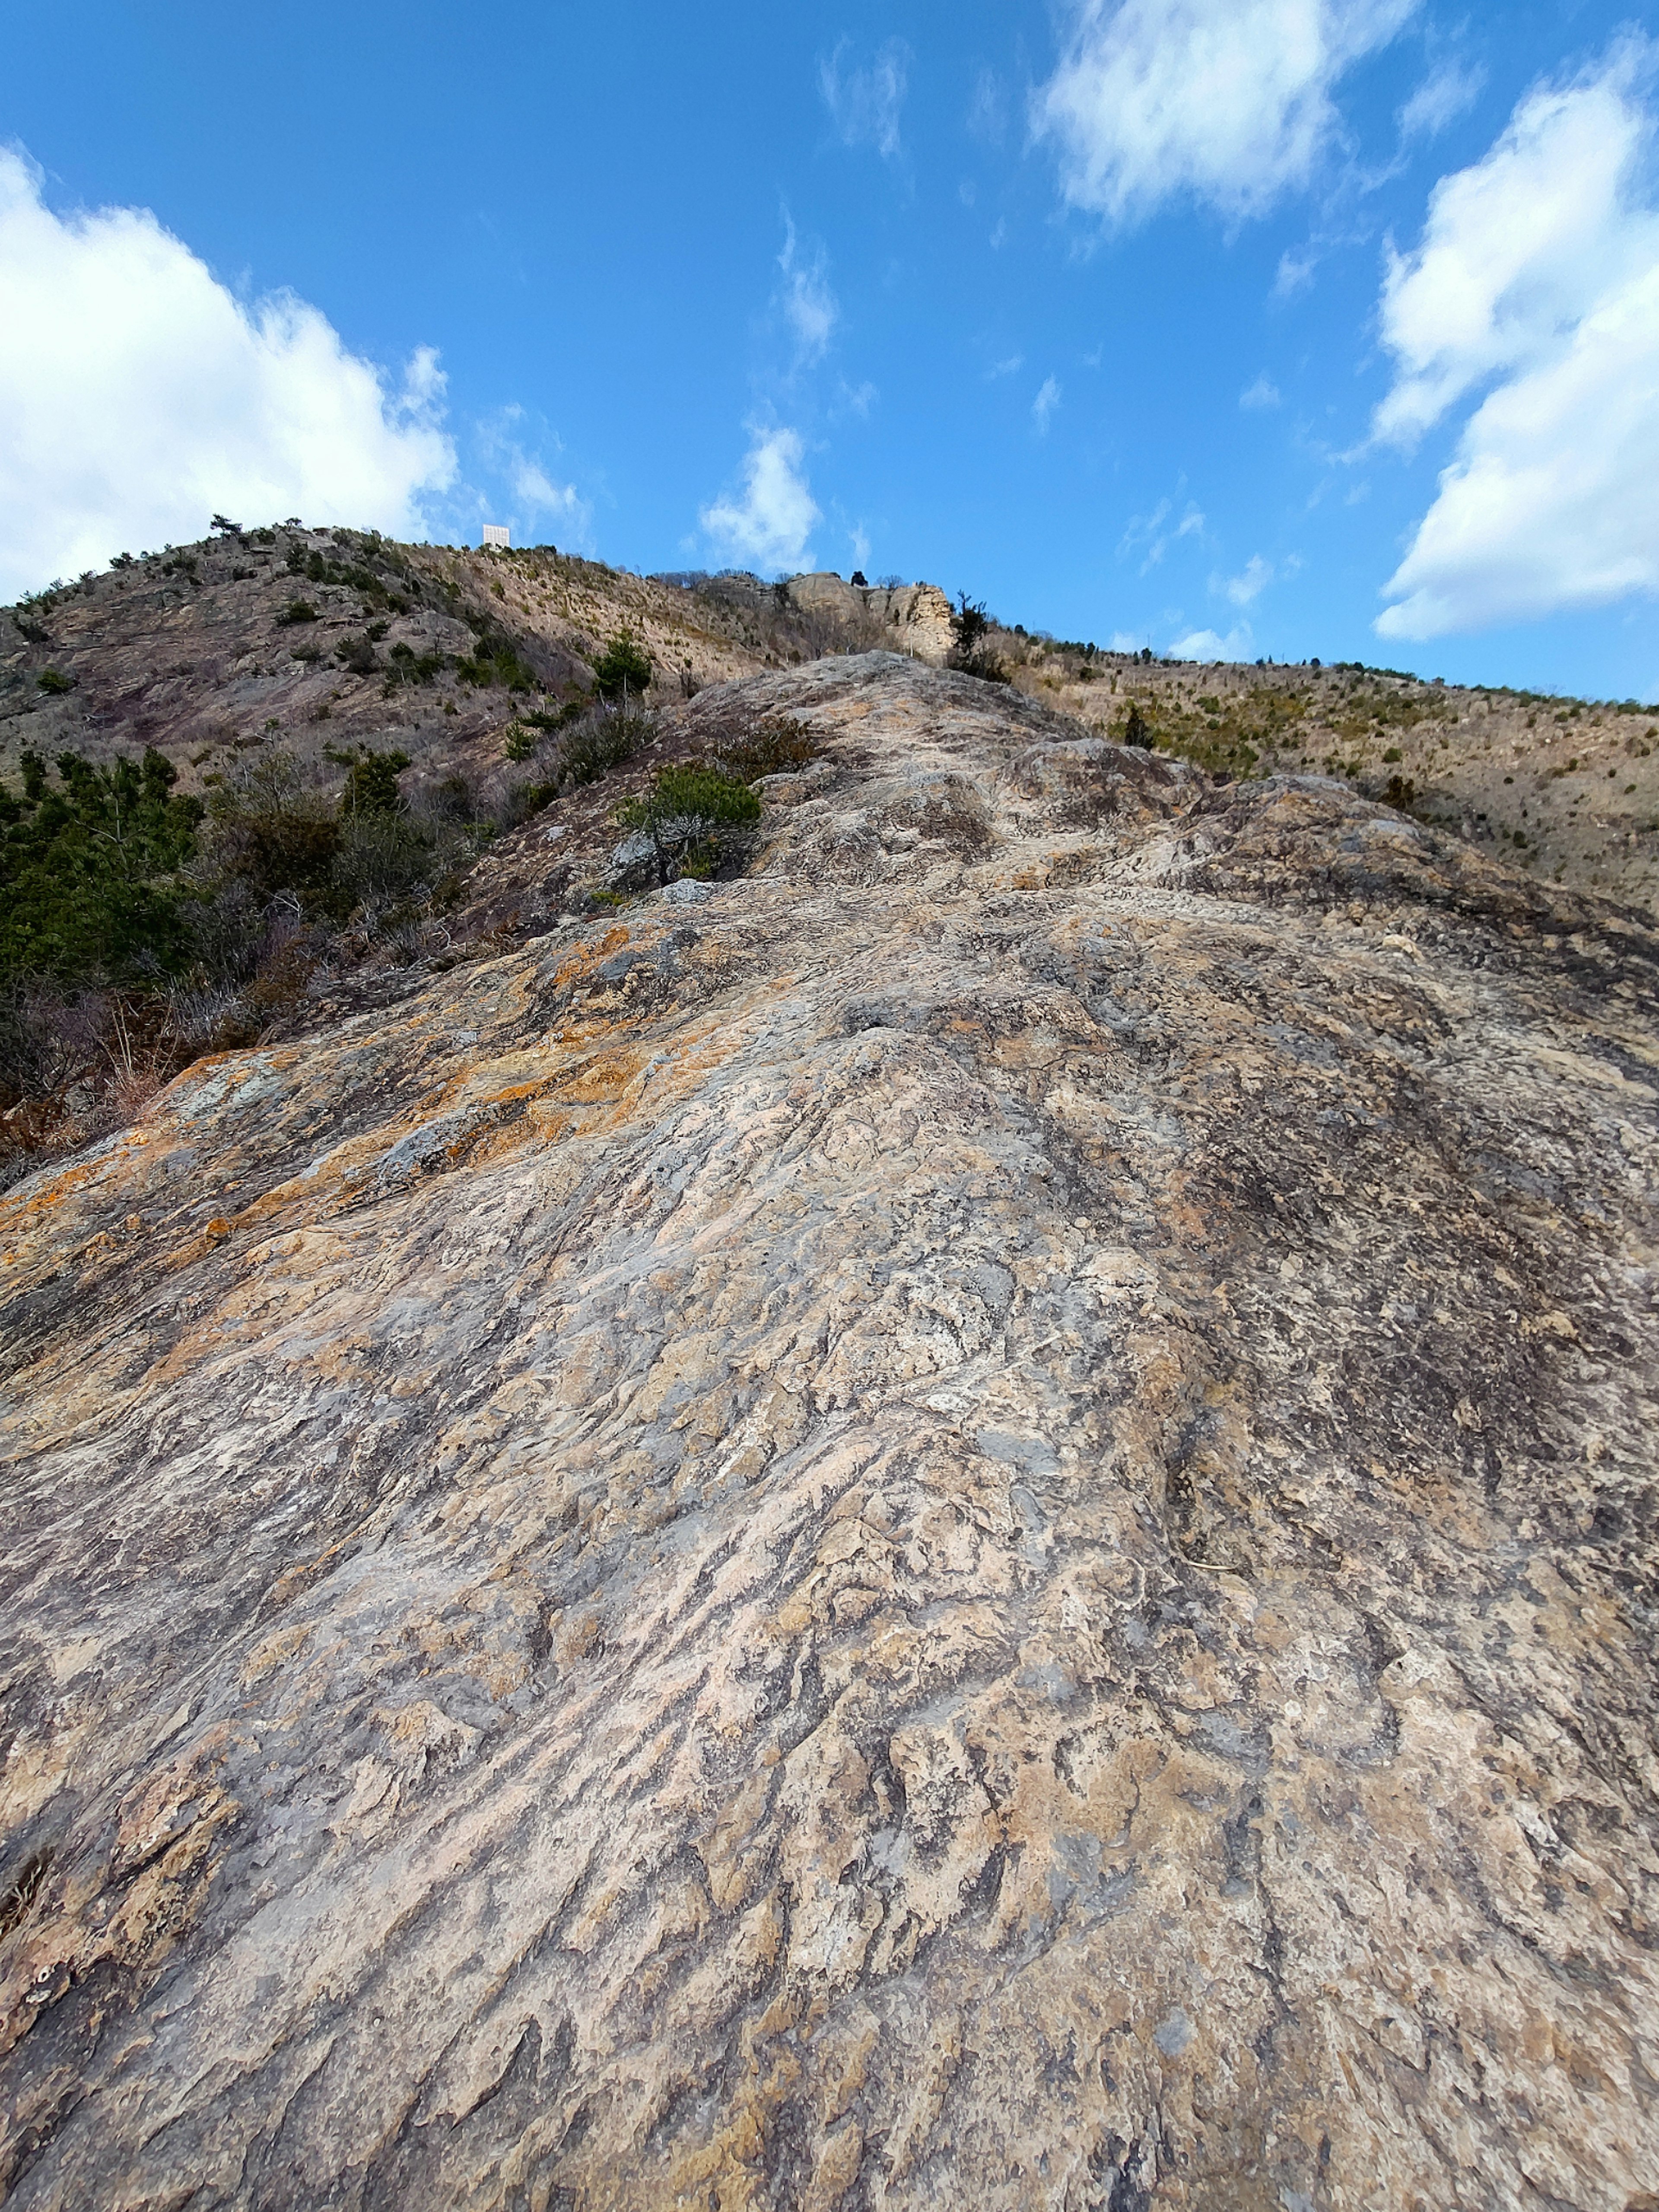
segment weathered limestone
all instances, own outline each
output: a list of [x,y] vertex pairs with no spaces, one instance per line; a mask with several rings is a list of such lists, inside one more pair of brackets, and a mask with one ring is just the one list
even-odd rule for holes
[[1653,1534],[1655,936],[1314,779],[1218,789],[1194,770],[1088,739],[996,688],[873,655],[753,682],[744,697],[817,728],[834,771],[777,787],[752,874],[558,931],[324,1036],[198,1065],[134,1129],[0,1199],[6,1398],[3,2170],[20,2208],[1063,2208],[1348,2212],[1650,2208],[1659,2160]]

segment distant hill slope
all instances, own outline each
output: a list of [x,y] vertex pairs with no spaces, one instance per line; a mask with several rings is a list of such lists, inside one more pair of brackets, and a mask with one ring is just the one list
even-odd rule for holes
[[[658,699],[830,652],[890,645],[939,659],[945,601],[928,586],[858,593],[835,578],[808,577],[781,589],[740,577],[654,580],[544,549],[500,555],[392,544],[368,533],[285,526],[178,549],[71,584],[0,615],[0,775],[15,773],[20,749],[73,749],[95,759],[153,744],[176,763],[186,792],[272,745],[318,762],[328,745],[394,744],[412,756],[411,784],[459,772],[483,782],[501,769],[501,733],[528,696],[508,688],[519,680],[563,698],[587,681],[593,656],[625,625],[653,656]],[[1472,690],[1366,669],[1152,662],[996,629],[990,641],[1016,685],[1103,732],[1119,733],[1133,702],[1160,744],[1233,775],[1312,769],[1410,809],[1537,874],[1655,911],[1659,906],[1659,707],[1578,702],[1504,690]],[[316,619],[287,618],[298,600]]]

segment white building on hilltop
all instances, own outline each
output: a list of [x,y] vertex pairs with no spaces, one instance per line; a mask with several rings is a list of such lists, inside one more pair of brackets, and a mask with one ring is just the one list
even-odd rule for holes
[[508,526],[489,524],[484,524],[482,530],[483,546],[484,550],[510,550],[510,531]]

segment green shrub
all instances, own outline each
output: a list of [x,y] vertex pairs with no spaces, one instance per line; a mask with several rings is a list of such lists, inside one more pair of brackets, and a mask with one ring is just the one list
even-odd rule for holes
[[1125,744],[1151,750],[1155,744],[1152,727],[1138,703],[1132,701],[1120,740]]
[[297,598],[289,601],[278,615],[276,620],[279,626],[289,626],[313,623],[318,619],[318,611],[315,606],[305,599]]
[[537,689],[536,673],[524,662],[509,640],[486,633],[479,636],[472,654],[456,662],[457,673],[462,682],[478,688],[499,686],[512,691],[529,691]]
[[432,680],[447,666],[447,658],[441,651],[418,656],[408,643],[398,642],[389,647],[389,663],[383,689],[388,696],[402,685],[425,684]]
[[623,698],[629,692],[641,696],[650,685],[653,665],[651,658],[626,626],[613,636],[604,653],[593,663],[596,691],[604,699]]
[[395,813],[402,804],[399,776],[410,764],[410,757],[399,749],[381,753],[362,743],[346,749],[325,747],[325,757],[347,771],[337,808],[342,822],[368,814]]
[[649,791],[622,805],[616,817],[622,825],[644,833],[651,841],[659,885],[666,885],[674,872],[706,873],[739,848],[761,813],[759,797],[744,784],[705,766],[682,763],[660,770]]
[[37,676],[36,682],[39,689],[48,695],[59,696],[68,693],[74,688],[73,679],[54,668],[47,668]]
[[18,798],[0,780],[0,981],[9,986],[33,975],[71,987],[177,971],[189,952],[189,933],[183,908],[188,896],[178,872],[194,853],[204,802],[172,795],[178,773],[161,754],[148,748],[140,764],[118,753],[108,767],[95,767],[71,753],[59,754],[54,787],[41,757],[29,748],[21,756],[23,792]]

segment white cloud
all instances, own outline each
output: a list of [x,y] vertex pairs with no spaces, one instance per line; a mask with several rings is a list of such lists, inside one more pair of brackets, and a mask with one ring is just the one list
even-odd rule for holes
[[1453,60],[1439,66],[1420,84],[1399,112],[1398,121],[1403,137],[1436,136],[1475,102],[1486,85],[1486,71],[1480,67],[1466,68]]
[[1433,189],[1422,243],[1409,257],[1389,250],[1381,308],[1382,335],[1398,362],[1397,380],[1374,419],[1377,437],[1408,445],[1471,387],[1492,375],[1547,358],[1597,303],[1650,266],[1659,252],[1659,214],[1634,204],[1641,163],[1653,126],[1635,91],[1648,50],[1627,40],[1599,73],[1565,88],[1541,88],[1522,100],[1504,134],[1480,163],[1442,179]]
[[1352,63],[1389,42],[1413,11],[1416,0],[1070,0],[1071,36],[1056,73],[1033,99],[1033,128],[1058,146],[1063,192],[1070,204],[1120,226],[1144,217],[1169,198],[1191,197],[1237,217],[1261,212],[1287,189],[1306,181],[1337,122],[1331,91]]
[[1636,591],[1659,592],[1659,215],[1643,192],[1655,123],[1641,96],[1655,50],[1632,39],[1575,83],[1531,92],[1485,159],[1436,185],[1422,244],[1410,258],[1392,257],[1382,295],[1382,331],[1400,371],[1374,422],[1376,436],[1408,446],[1471,388],[1498,380],[1462,429],[1455,458],[1385,594],[1392,602],[1376,623],[1382,635],[1417,639],[1602,604]]
[[1238,405],[1246,410],[1271,409],[1281,404],[1281,393],[1264,371],[1240,395]]
[[994,363],[986,372],[986,380],[996,380],[1016,373],[1024,366],[1024,355],[1016,353]]
[[374,364],[350,354],[321,313],[289,293],[243,304],[147,210],[113,208],[58,217],[42,203],[38,173],[18,153],[0,149],[0,599],[104,562],[115,550],[200,537],[216,509],[251,523],[297,513],[310,520],[374,526],[403,537],[422,534],[422,495],[443,489],[454,479],[455,452],[441,428],[444,378],[430,349],[416,352],[395,390]]
[[1275,573],[1273,567],[1259,554],[1251,557],[1239,574],[1230,579],[1212,578],[1212,589],[1220,592],[1234,605],[1242,608],[1252,603],[1273,580]]
[[797,367],[816,364],[826,349],[839,318],[839,305],[829,284],[822,247],[815,248],[810,260],[804,260],[799,252],[794,223],[786,216],[787,234],[778,264],[784,277],[783,309],[795,341]]
[[757,429],[744,465],[744,489],[740,497],[723,496],[702,511],[700,518],[703,529],[730,558],[750,563],[759,569],[799,571],[811,564],[810,535],[822,517],[802,471],[804,447],[799,434],[787,427]]
[[842,58],[848,44],[844,40],[819,67],[820,90],[838,133],[848,146],[871,144],[883,158],[891,160],[901,155],[900,118],[908,83],[908,49],[901,40],[890,40],[882,46],[869,68],[842,70]]
[[1051,374],[1046,378],[1036,398],[1031,410],[1034,424],[1039,435],[1046,435],[1053,416],[1060,405],[1062,395],[1061,387],[1057,380]]
[[1167,647],[1167,657],[1173,659],[1207,662],[1246,660],[1253,657],[1253,633],[1248,622],[1237,624],[1224,638],[1211,628],[1189,632]]

